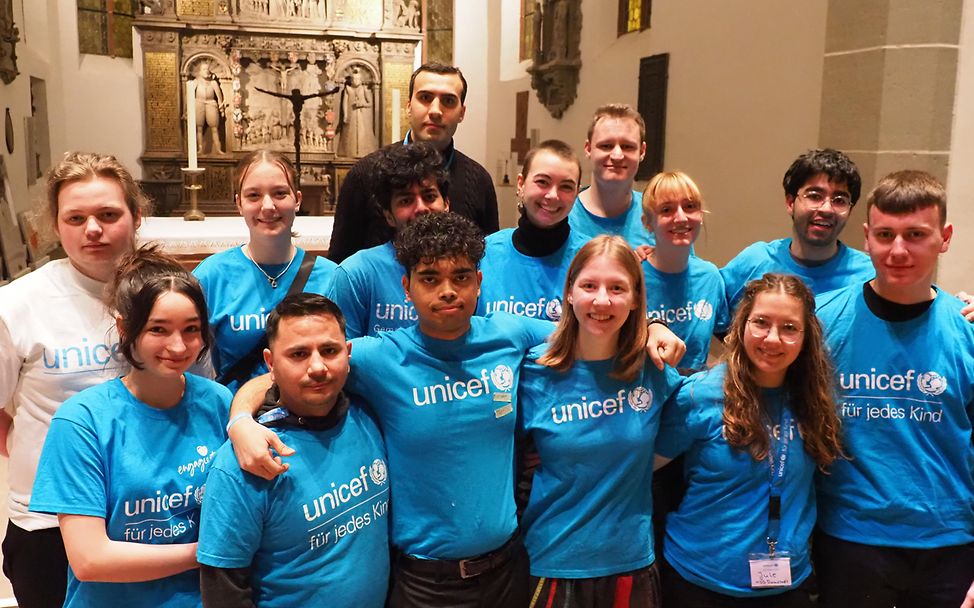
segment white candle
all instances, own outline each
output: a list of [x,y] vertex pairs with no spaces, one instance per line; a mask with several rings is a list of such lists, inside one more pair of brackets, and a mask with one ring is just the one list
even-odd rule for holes
[[401,126],[400,122],[401,114],[401,91],[397,88],[392,89],[392,103],[391,126],[391,142],[396,142],[401,140]]
[[186,103],[188,154],[188,163],[190,169],[198,169],[197,146],[196,115],[196,81],[192,79],[187,81]]

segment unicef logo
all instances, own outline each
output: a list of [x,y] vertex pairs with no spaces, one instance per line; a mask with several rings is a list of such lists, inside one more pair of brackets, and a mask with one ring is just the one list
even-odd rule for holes
[[650,389],[640,386],[635,388],[628,393],[628,402],[630,407],[637,412],[644,412],[649,410],[653,401],[653,393]]
[[201,505],[204,497],[205,489],[205,484],[204,484],[197,487],[194,492],[194,498],[197,504]]
[[555,298],[548,302],[545,308],[545,314],[548,319],[556,322],[560,320],[562,313],[562,304],[559,298]]
[[506,365],[501,364],[496,366],[490,375],[491,379],[497,390],[506,392],[512,389],[514,380],[512,369]]
[[381,485],[385,484],[388,478],[388,474],[386,465],[384,461],[380,459],[375,459],[369,467],[369,475],[372,481],[377,485]]
[[702,299],[695,303],[693,308],[695,316],[699,319],[705,321],[710,319],[713,314],[713,308],[712,304],[705,300]]
[[917,380],[917,384],[920,391],[927,395],[935,396],[943,393],[947,387],[947,382],[946,378],[934,371],[929,371],[918,376]]

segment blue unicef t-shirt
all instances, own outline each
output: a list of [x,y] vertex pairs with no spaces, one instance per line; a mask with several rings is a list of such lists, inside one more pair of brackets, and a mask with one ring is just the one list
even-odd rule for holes
[[686,343],[686,353],[680,363],[681,367],[699,370],[706,367],[711,338],[715,331],[725,332],[729,324],[729,314],[725,298],[723,281],[715,264],[690,255],[687,268],[681,273],[668,273],[657,270],[648,260],[642,263],[646,285],[648,318],[664,320],[672,332]]
[[830,535],[861,544],[896,547],[937,548],[974,542],[974,444],[971,439],[974,422],[974,329],[959,312],[964,303],[939,290],[930,308],[917,318],[899,322],[882,321],[868,309],[861,284],[818,297],[818,311],[837,372],[840,413],[845,450],[852,460],[838,460],[831,466],[829,475],[819,475],[819,526]]
[[815,295],[869,280],[875,276],[875,270],[868,255],[838,242],[838,253],[826,263],[816,266],[806,266],[798,263],[790,253],[791,237],[768,242],[756,242],[744,249],[720,271],[724,281],[729,310],[733,311],[743,296],[747,281],[760,278],[766,273],[772,272],[790,274],[800,277]]
[[632,199],[630,207],[626,212],[619,216],[612,218],[599,217],[588,211],[577,196],[569,216],[569,225],[572,233],[584,243],[593,238],[602,234],[610,234],[622,236],[634,248],[640,245],[655,245],[655,235],[642,224],[642,192],[632,191]]
[[534,475],[529,502],[521,519],[533,577],[590,578],[622,573],[649,566],[655,561],[653,546],[652,507],[652,474],[655,442],[662,405],[680,384],[680,376],[669,366],[661,373],[650,361],[631,382],[609,378],[614,361],[576,361],[566,373],[536,363],[549,347],[543,344],[532,349],[522,368],[519,396],[521,428],[534,439],[541,463]]
[[209,475],[200,531],[198,558],[200,563],[220,568],[250,568],[253,603],[264,608],[326,605],[353,608],[381,608],[385,601],[389,571],[388,525],[389,505],[389,485],[382,438],[372,417],[359,405],[352,402],[346,415],[333,428],[315,431],[285,426],[277,429],[283,442],[296,450],[288,459],[289,470],[269,481],[240,470],[229,440],[218,452]]
[[670,513],[666,522],[665,558],[682,577],[691,583],[718,593],[739,597],[779,594],[798,585],[810,575],[809,542],[816,515],[814,484],[815,462],[806,452],[795,420],[782,414],[784,410],[792,411],[784,389],[762,389],[761,394],[774,425],[770,453],[780,456],[782,447],[781,421],[789,419],[786,462],[781,483],[781,519],[777,550],[790,552],[793,587],[770,589],[751,589],[748,553],[768,553],[768,515],[771,477],[769,459],[755,461],[748,451],[730,447],[723,436],[724,378],[727,365],[721,364],[688,378],[676,395],[674,407],[664,409],[656,446],[657,452],[671,458],[685,451],[686,494],[677,511]]
[[570,235],[559,249],[550,255],[539,257],[530,257],[516,250],[512,240],[514,229],[504,229],[487,237],[485,254],[481,266],[483,277],[477,311],[480,317],[496,311],[557,322],[561,316],[565,280],[568,268],[576,252],[585,243]]
[[365,336],[374,336],[380,333],[414,325],[419,319],[412,303],[408,301],[402,285],[405,268],[397,261],[392,241],[381,245],[357,252],[342,262],[337,268],[332,288],[332,297],[346,317],[346,335],[349,339]]
[[497,312],[489,317],[472,317],[470,331],[455,340],[440,340],[424,335],[417,326],[352,341],[351,372],[346,387],[349,392],[368,397],[378,419],[386,444],[394,503],[391,534],[393,544],[407,554],[422,558],[454,560],[488,553],[504,544],[516,530],[513,470],[516,395],[520,366],[526,352],[553,331],[552,323]]
[[[66,401],[55,414],[42,453],[30,505],[31,511],[104,518],[110,540],[148,544],[183,544],[197,542],[200,507],[210,463],[227,437],[224,429],[232,396],[226,387],[191,374],[184,374],[186,386],[183,398],[176,406],[162,411],[138,401],[118,378],[79,392]],[[78,581],[69,567],[65,607],[106,606],[184,607],[201,605],[198,571],[193,570],[161,579],[137,583],[102,583]]]
[[[297,274],[306,252],[298,248],[288,270],[278,281],[278,286],[274,289],[239,246],[205,258],[193,272],[203,288],[209,312],[209,322],[216,340],[210,353],[217,379],[231,369],[236,362],[251,351],[265,334],[265,320],[272,310],[286,295]],[[327,295],[336,263],[318,255],[303,291]],[[264,374],[268,371],[261,358],[253,373],[243,381]],[[287,264],[262,266],[273,277],[283,270]],[[228,386],[234,393],[241,383],[232,382]]]

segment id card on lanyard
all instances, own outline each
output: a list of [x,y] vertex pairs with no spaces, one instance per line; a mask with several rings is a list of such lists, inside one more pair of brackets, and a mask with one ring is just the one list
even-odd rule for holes
[[781,494],[791,435],[791,415],[783,407],[779,427],[778,450],[770,449],[768,456],[770,472],[769,479],[768,528],[767,533],[768,553],[750,553],[748,557],[751,583],[751,588],[758,589],[788,587],[792,586],[790,556],[788,552],[776,550],[780,530],[781,516]]

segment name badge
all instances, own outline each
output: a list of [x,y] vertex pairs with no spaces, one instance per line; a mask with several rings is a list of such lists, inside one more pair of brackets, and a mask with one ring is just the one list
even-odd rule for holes
[[513,411],[513,407],[510,405],[506,405],[501,407],[494,410],[495,415],[495,419],[498,419],[509,414]]
[[751,588],[758,589],[788,587],[792,586],[790,558],[786,553],[780,552],[773,557],[768,554],[749,554],[749,561]]
[[512,401],[512,394],[508,392],[494,392],[493,395],[493,401],[498,402],[508,402],[508,403]]

